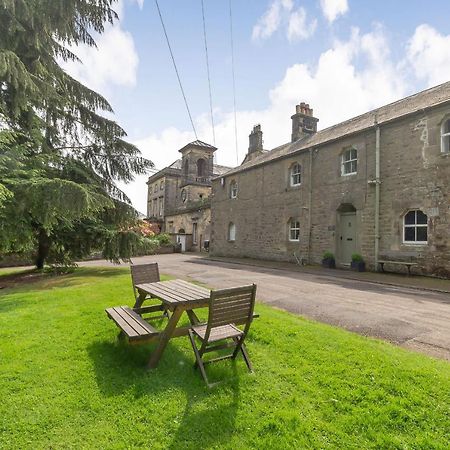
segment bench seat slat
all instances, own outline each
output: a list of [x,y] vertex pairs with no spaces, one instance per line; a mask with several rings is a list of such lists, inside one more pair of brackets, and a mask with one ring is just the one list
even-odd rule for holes
[[105,311],[111,319],[117,324],[130,340],[135,340],[153,336],[159,334],[159,331],[153,327],[135,312],[127,306],[109,308]]

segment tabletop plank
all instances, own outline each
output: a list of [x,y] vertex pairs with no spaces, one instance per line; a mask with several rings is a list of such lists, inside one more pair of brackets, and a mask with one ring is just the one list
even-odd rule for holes
[[176,280],[171,280],[152,283],[148,283],[136,285],[136,288],[139,290],[157,297],[166,303],[173,305],[182,304],[186,306],[190,304],[194,305],[198,303],[207,302],[210,297],[210,291],[206,289],[180,279],[174,279]]
[[210,290],[193,284],[180,279],[174,279],[176,280],[171,280],[173,284],[175,284],[181,288],[182,289],[187,291],[188,292],[192,292],[198,295],[204,296],[209,298],[210,294]]

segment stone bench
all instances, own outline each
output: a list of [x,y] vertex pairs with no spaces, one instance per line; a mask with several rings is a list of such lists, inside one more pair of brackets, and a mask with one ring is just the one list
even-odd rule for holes
[[408,271],[408,276],[412,275],[411,274],[411,267],[413,266],[417,266],[418,264],[414,262],[401,261],[387,260],[378,260],[378,264],[380,265],[382,272],[385,272],[384,267],[385,264],[397,265],[401,265],[406,266],[406,267]]

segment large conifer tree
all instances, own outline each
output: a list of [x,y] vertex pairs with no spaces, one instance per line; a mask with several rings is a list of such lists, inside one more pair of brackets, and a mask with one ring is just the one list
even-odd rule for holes
[[153,163],[141,157],[138,148],[124,140],[126,133],[117,123],[102,116],[102,112],[113,112],[107,100],[73,78],[62,69],[59,61],[78,60],[69,48],[81,44],[96,46],[92,34],[103,32],[106,23],[112,23],[118,18],[111,5],[117,0],[0,0],[0,253],[35,251],[37,268],[42,268],[46,260],[64,264],[97,249],[102,249],[105,257],[115,260],[131,256],[136,247],[145,242],[131,230],[137,216],[128,199],[116,186],[117,181],[131,182],[135,174],[144,174]]

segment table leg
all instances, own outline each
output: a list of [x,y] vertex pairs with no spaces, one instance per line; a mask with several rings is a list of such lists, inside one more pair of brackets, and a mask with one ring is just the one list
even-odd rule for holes
[[188,310],[186,311],[190,321],[191,325],[193,325],[194,326],[199,324],[200,322],[200,320],[193,310]]
[[137,297],[134,305],[133,308],[140,308],[142,305],[145,299],[147,294],[145,292],[141,291],[139,291],[139,293],[138,297]]
[[179,320],[183,312],[183,308],[177,307],[179,308],[175,308],[168,322],[166,327],[160,335],[158,345],[156,349],[152,353],[148,364],[146,369],[152,369],[157,367],[160,359],[168,343],[171,338]]

